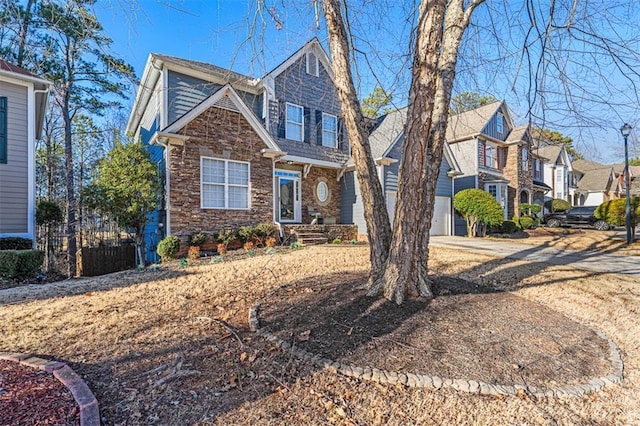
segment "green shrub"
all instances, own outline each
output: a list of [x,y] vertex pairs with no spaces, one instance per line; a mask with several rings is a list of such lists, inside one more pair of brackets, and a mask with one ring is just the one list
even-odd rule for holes
[[204,245],[207,239],[207,235],[203,232],[195,232],[197,233],[193,233],[190,237],[190,245],[200,247]]
[[502,225],[501,226],[501,232],[506,234],[510,234],[515,232],[517,228],[516,222],[512,221],[503,221]]
[[[594,212],[595,217],[615,226],[625,226],[626,222],[626,198],[620,198],[622,199],[609,200],[599,205]],[[631,212],[631,223],[633,229],[640,221],[640,198],[636,197],[632,197],[630,200]]]
[[157,252],[161,257],[162,261],[166,261],[175,258],[175,256],[178,252],[180,248],[180,241],[178,237],[174,236],[168,236],[158,243]]
[[251,242],[255,239],[256,236],[255,231],[256,231],[254,226],[243,226],[238,229],[237,234],[242,243]]
[[554,212],[564,212],[570,208],[571,207],[570,203],[565,200],[561,199],[553,199],[545,202],[545,206],[549,211]]
[[44,252],[37,250],[5,250],[0,252],[0,276],[7,278],[14,278],[31,277],[41,270],[44,259]]
[[57,203],[45,200],[42,200],[37,203],[36,212],[36,223],[39,225],[44,225],[62,222],[63,218],[63,213],[61,208]]
[[265,245],[264,244],[267,238],[276,236],[278,232],[278,229],[275,224],[269,223],[260,223],[254,226],[254,235],[258,238],[261,245]]
[[0,250],[29,250],[33,248],[33,241],[27,238],[13,237],[7,237],[3,238],[0,238]]
[[502,207],[492,195],[482,189],[464,189],[454,195],[454,209],[465,218],[467,225],[467,235],[470,237],[481,236],[485,236],[487,227],[493,227],[500,226],[504,220]]
[[335,244],[341,244],[342,242],[343,241],[339,238],[334,238],[336,239],[333,239],[332,243]]
[[222,230],[218,233],[216,238],[218,242],[219,242],[225,245],[225,247],[230,243],[236,238],[236,232],[232,229],[224,229],[226,230]]
[[519,225],[519,228],[523,230],[532,228],[534,223],[534,218],[533,218],[529,216],[521,216],[518,221]]
[[536,215],[541,212],[542,208],[540,205],[534,204],[522,203],[519,205],[520,213],[521,215],[532,216]]

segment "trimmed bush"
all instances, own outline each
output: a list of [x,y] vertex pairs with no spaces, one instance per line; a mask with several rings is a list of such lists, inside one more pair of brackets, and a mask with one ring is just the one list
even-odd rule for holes
[[467,225],[467,235],[470,237],[485,236],[487,227],[496,227],[501,225],[504,220],[502,207],[492,195],[482,189],[464,189],[454,195],[454,209],[465,218]]
[[570,203],[565,200],[561,199],[557,199],[553,199],[545,202],[545,206],[549,211],[554,212],[564,212],[568,210],[571,206]]
[[195,232],[197,233],[193,233],[190,237],[190,244],[191,246],[195,246],[202,247],[205,243],[207,239],[207,235],[203,232]]
[[178,237],[174,236],[169,236],[160,241],[157,248],[157,252],[161,257],[162,261],[166,261],[174,259],[180,248],[180,241]]
[[502,225],[501,226],[501,232],[507,234],[511,234],[515,232],[517,228],[516,222],[512,221],[503,221]]
[[[603,220],[612,225],[619,226],[626,226],[626,198],[622,198],[604,202],[597,207],[594,213],[594,216],[599,219]],[[636,197],[632,197],[630,200],[631,212],[631,223],[633,229],[640,221],[640,198]]]
[[5,250],[0,252],[0,276],[11,279],[16,278],[31,277],[41,270],[44,259],[44,252],[37,250]]
[[236,232],[232,229],[224,229],[226,230],[222,230],[217,234],[216,238],[218,242],[222,243],[225,247],[230,243],[236,238]]
[[536,215],[541,212],[542,208],[540,205],[534,204],[522,203],[519,205],[520,213],[521,215],[532,216]]
[[33,247],[33,241],[27,238],[13,237],[8,237],[4,238],[0,238],[0,250],[31,250]]
[[528,216],[521,216],[518,221],[520,229],[524,230],[532,228],[534,223],[534,219],[532,217]]

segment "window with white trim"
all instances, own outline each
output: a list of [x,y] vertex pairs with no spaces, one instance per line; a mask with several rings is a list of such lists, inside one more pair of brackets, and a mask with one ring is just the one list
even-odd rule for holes
[[306,55],[306,73],[317,77],[319,76],[319,68],[318,59],[316,55],[312,52],[307,52]]
[[502,134],[504,130],[504,117],[502,113],[498,113],[496,117],[496,129],[498,134]]
[[304,112],[303,107],[298,105],[287,103],[286,106],[286,129],[285,138],[290,140],[301,141],[303,140],[304,131]]
[[528,171],[529,169],[529,152],[527,148],[523,148],[522,151],[522,170],[524,171]]
[[201,157],[201,207],[207,209],[226,209],[233,210],[249,208],[249,186],[250,176],[249,163],[229,160],[205,157]]
[[485,166],[491,168],[498,169],[498,147],[487,143],[485,145]]
[[326,147],[337,148],[337,117],[330,114],[322,113],[322,145]]
[[498,197],[498,189],[497,185],[493,184],[488,184],[486,187],[487,192],[491,194],[493,197],[497,199]]

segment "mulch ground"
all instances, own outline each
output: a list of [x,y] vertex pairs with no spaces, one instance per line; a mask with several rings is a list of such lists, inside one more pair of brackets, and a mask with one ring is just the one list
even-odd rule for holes
[[10,361],[0,360],[0,425],[4,426],[31,425],[44,425],[71,426],[80,424],[78,406],[69,390],[60,382],[49,373]]
[[260,313],[261,325],[298,347],[337,361],[399,372],[409,372],[434,375],[447,378],[469,379],[497,384],[549,387],[585,383],[591,378],[608,374],[611,367],[607,361],[608,343],[590,329],[552,310],[508,293],[498,293],[487,287],[453,277],[440,276],[435,278],[436,298],[430,301],[409,300],[401,306],[381,299],[367,297],[361,287],[367,277],[356,274],[346,279],[332,282],[306,282],[285,286],[262,302]]

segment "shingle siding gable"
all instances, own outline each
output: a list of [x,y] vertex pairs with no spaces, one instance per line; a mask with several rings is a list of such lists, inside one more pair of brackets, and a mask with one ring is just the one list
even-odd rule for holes
[[[269,130],[283,150],[291,155],[336,162],[343,162],[347,160],[349,148],[347,143],[338,143],[339,149],[330,148],[322,146],[322,133],[321,129],[322,112],[340,117],[340,107],[333,81],[320,61],[318,62],[319,70],[318,77],[306,73],[306,62],[305,55],[301,55],[300,59],[296,61],[287,69],[275,77],[274,85],[275,99],[269,104],[271,126]],[[305,109],[305,143],[284,139],[284,106],[287,102],[301,106]]]

